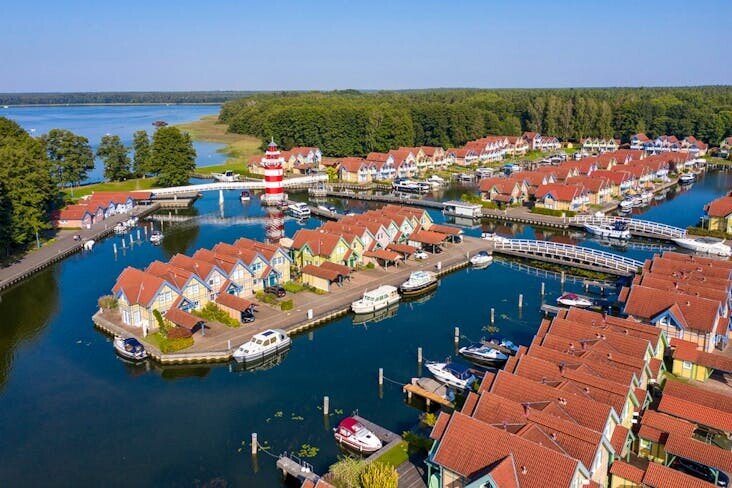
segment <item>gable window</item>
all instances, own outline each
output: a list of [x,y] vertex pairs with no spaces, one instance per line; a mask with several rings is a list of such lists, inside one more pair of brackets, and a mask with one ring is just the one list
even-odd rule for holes
[[682,364],[682,368],[685,370],[691,370],[692,368],[692,363],[689,361],[683,361]]

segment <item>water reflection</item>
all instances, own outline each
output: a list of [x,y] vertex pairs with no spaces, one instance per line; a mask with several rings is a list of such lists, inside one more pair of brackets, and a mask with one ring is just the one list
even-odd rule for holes
[[189,219],[182,222],[173,222],[165,223],[164,215],[162,215],[161,224],[165,236],[161,243],[161,247],[167,259],[179,253],[185,253],[191,249],[194,243],[198,240],[200,231],[200,226],[197,221],[199,213],[197,207],[191,207],[168,213],[169,216],[181,217]]

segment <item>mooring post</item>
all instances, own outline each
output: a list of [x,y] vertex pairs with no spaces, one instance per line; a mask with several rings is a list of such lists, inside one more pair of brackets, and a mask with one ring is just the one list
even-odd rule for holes
[[565,271],[561,271],[561,274],[560,281],[563,285],[565,282]]
[[137,230],[137,240],[140,241],[141,239],[141,235],[139,227]]
[[442,265],[441,261],[439,261],[436,266],[437,266],[437,269],[440,270],[442,269]]
[[454,330],[454,340],[455,344],[458,344],[459,342],[460,336],[460,332],[459,327],[455,327]]
[[253,455],[257,455],[258,446],[257,437],[257,433],[252,433],[251,436],[251,454]]
[[313,309],[308,309],[307,312],[307,316],[308,320],[312,320],[313,318]]
[[125,249],[126,249],[126,242],[123,238],[122,240],[122,248]]
[[130,243],[131,247],[133,246],[134,242],[132,232],[129,237],[130,237]]
[[329,415],[329,398],[328,396],[324,396],[323,399],[323,414],[325,415]]
[[491,308],[490,313],[490,322],[492,326],[495,322],[495,309],[493,308]]
[[379,368],[378,371],[378,382],[379,386],[383,386],[383,368]]
[[231,340],[229,340],[231,339],[227,340],[227,349],[230,350],[231,350]]
[[545,284],[543,281],[541,284],[541,295],[544,296],[545,294]]
[[518,303],[518,307],[521,308],[523,307],[523,294],[519,294]]
[[417,350],[417,361],[420,365],[423,361],[423,352],[422,347],[418,347]]
[[115,255],[116,256],[118,252],[116,243],[113,243],[113,251]]
[[144,226],[143,229],[144,234],[146,239],[147,239],[148,233],[148,226]]

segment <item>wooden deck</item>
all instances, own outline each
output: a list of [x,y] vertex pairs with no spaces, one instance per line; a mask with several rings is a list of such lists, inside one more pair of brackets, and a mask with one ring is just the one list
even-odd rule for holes
[[430,378],[412,378],[411,383],[403,385],[403,390],[411,401],[413,394],[424,399],[428,408],[433,403],[444,406],[451,409],[454,408],[454,404],[445,398],[441,392],[441,391],[446,389],[444,385]]

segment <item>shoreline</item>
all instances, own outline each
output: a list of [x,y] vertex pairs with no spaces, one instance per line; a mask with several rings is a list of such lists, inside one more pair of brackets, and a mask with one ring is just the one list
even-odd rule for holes
[[[211,106],[222,105],[226,102],[178,102],[174,103],[168,102],[118,102],[116,103],[80,103],[66,104],[62,103],[50,104],[7,104],[7,110],[14,108],[53,107],[78,107],[101,106]],[[4,109],[5,105],[4,104],[0,110]]]

